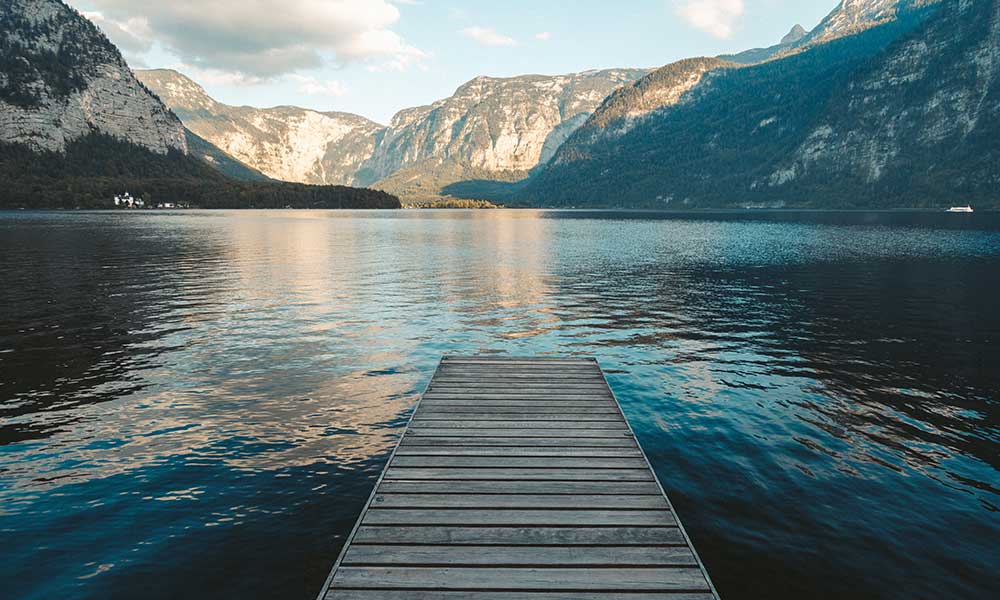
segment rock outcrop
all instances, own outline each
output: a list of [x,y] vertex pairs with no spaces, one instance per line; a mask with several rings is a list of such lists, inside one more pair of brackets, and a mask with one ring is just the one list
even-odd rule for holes
[[117,49],[92,23],[59,0],[4,0],[0,7],[0,142],[22,144],[38,150],[63,151],[68,143],[95,132],[112,136],[160,154],[166,154],[169,150],[188,151],[183,124],[137,80]]
[[231,106],[216,101],[208,95],[202,87],[184,75],[172,70],[146,70],[137,72],[138,77],[164,100],[192,132],[216,146],[234,158],[274,179],[301,183],[353,185],[359,182],[358,173],[363,163],[371,157],[383,127],[361,116],[333,112],[327,113],[287,106],[264,109],[242,106]]

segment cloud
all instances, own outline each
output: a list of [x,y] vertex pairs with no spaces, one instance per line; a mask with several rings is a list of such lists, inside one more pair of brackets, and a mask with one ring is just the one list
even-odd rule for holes
[[142,19],[132,18],[120,22],[106,18],[104,14],[98,11],[83,11],[83,15],[99,27],[104,33],[126,56],[130,60],[138,60],[140,56],[152,50],[152,43],[146,22]]
[[508,47],[517,45],[517,41],[510,37],[498,33],[491,28],[477,27],[468,27],[461,30],[461,34],[476,41],[484,46],[499,47]]
[[552,39],[552,33],[547,31],[543,31],[535,34],[534,39],[541,41],[548,41]]
[[89,0],[89,4],[97,9],[109,37],[127,39],[117,30],[134,33],[137,40],[160,44],[186,64],[253,77],[274,78],[301,70],[319,67],[330,62],[341,66],[356,63],[383,65],[387,68],[405,68],[419,62],[427,55],[409,44],[392,29],[400,17],[399,9],[387,0],[206,0],[172,0],[168,2],[137,2],[133,0]]
[[316,96],[339,97],[346,95],[346,89],[340,82],[334,81],[321,81],[315,77],[293,74],[288,76],[290,80],[299,84],[298,88],[299,92],[309,95]]
[[738,22],[745,12],[744,0],[685,0],[677,9],[677,14],[695,28],[721,39],[730,38],[734,32]]

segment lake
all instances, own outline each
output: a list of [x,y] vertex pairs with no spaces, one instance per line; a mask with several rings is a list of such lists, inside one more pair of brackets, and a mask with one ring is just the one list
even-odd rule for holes
[[0,212],[0,575],[8,598],[314,598],[442,353],[566,354],[597,357],[723,598],[998,598],[1000,586],[1000,216],[927,213],[746,213],[688,214],[517,211],[276,212]]

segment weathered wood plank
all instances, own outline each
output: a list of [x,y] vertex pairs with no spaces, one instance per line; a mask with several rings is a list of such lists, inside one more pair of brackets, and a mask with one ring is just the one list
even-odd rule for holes
[[536,526],[672,526],[676,524],[671,513],[665,510],[590,510],[581,507],[569,510],[499,509],[386,509],[376,506],[367,511],[362,520],[362,525],[407,525],[418,523],[424,526]]
[[532,429],[518,428],[478,428],[473,431],[469,428],[457,427],[449,428],[424,426],[411,428],[407,433],[408,436],[419,437],[452,437],[456,436],[465,437],[471,436],[550,439],[561,438],[572,440],[581,440],[585,438],[631,438],[626,428],[576,428],[560,423],[558,428],[536,428]]
[[667,591],[654,593],[636,592],[585,592],[563,591],[559,592],[507,591],[479,591],[472,593],[464,591],[390,590],[374,589],[331,589],[323,600],[501,600],[718,600],[711,592],[695,592]]
[[486,480],[510,480],[577,481],[648,481],[653,479],[649,470],[644,468],[630,469],[603,469],[537,468],[533,469],[517,468],[426,468],[390,467],[385,476],[385,480]]
[[632,448],[636,447],[634,439],[627,437],[598,438],[562,437],[558,438],[532,437],[510,437],[508,431],[501,435],[494,434],[487,436],[481,431],[475,431],[475,435],[455,436],[448,435],[442,436],[424,435],[408,435],[401,440],[401,446],[458,446],[465,447],[484,446],[583,447],[623,447]]
[[[518,393],[552,392],[556,391],[566,394],[574,394],[578,392],[599,391],[606,389],[604,383],[583,383],[540,381],[536,382],[518,384]],[[444,381],[440,382],[432,382],[428,389],[432,391],[450,391],[454,393],[458,390],[511,390],[511,384],[502,382],[453,381],[455,382]]]
[[522,365],[575,365],[596,366],[596,361],[591,358],[541,357],[446,357],[441,361],[443,365],[466,364],[485,364],[489,365],[504,364],[511,365],[515,364]]
[[429,419],[419,415],[411,423],[411,427],[420,429],[429,428],[476,428],[489,429],[512,428],[519,429],[550,428],[596,430],[613,430],[623,432],[628,430],[622,418],[605,418],[582,420],[562,420],[546,419],[541,421],[533,420],[501,420],[497,419],[485,420],[441,420]]
[[510,369],[497,371],[492,370],[472,371],[440,371],[434,382],[450,380],[471,381],[481,380],[530,385],[539,382],[580,382],[593,383],[603,381],[603,377],[583,369],[575,372],[537,370],[530,372]]
[[505,590],[539,590],[565,589],[579,591],[595,590],[606,591],[657,591],[674,589],[688,591],[709,590],[704,578],[699,568],[681,567],[659,568],[626,568],[622,567],[577,569],[559,568],[463,568],[459,569],[403,567],[355,567],[343,566],[335,575],[333,584],[345,587],[377,587],[381,589],[412,589]]
[[471,446],[461,447],[450,446],[446,447],[424,446],[400,446],[395,456],[484,456],[507,457],[585,457],[589,458],[612,457],[635,457],[642,458],[642,454],[637,447],[626,447],[622,448],[608,447],[560,447],[526,446],[508,447],[504,446],[494,447]]
[[573,406],[597,406],[604,407],[608,406],[612,397],[602,394],[575,395],[565,396],[543,395],[526,395],[513,392],[512,393],[488,395],[472,394],[428,394],[424,396],[421,405],[425,402],[432,405],[436,403],[453,403],[491,405],[550,406],[565,406],[567,410],[571,410]]
[[343,564],[354,566],[396,565],[437,566],[486,566],[509,567],[580,566],[698,566],[693,554],[686,546],[660,547],[608,547],[518,547],[476,546],[408,546],[386,545],[354,545],[346,554]]
[[[449,405],[427,405],[421,407],[420,418],[425,419],[438,419],[450,417],[459,418],[474,415],[523,415],[533,417],[543,417],[547,418],[567,416],[567,409],[555,407],[499,406],[484,406],[453,404]],[[583,418],[612,416],[622,418],[617,412],[603,408],[595,408],[579,407],[569,409],[570,416],[575,420]]]
[[392,468],[403,467],[455,467],[478,468],[564,468],[587,469],[644,469],[646,465],[642,457],[624,458],[609,458],[535,457],[475,457],[397,456],[392,461]]
[[618,495],[622,494],[639,495],[644,494],[657,496],[661,493],[655,482],[629,481],[513,481],[509,480],[477,481],[463,481],[460,488],[452,481],[398,481],[386,480],[378,487],[378,493],[467,494],[547,494]]
[[371,526],[361,525],[355,534],[354,543],[371,544],[517,545],[540,546],[597,545],[645,546],[654,545],[675,545],[685,543],[683,536],[677,527],[474,527],[448,526],[427,527],[411,526]]
[[570,509],[584,506],[593,509],[625,510],[646,509],[655,509],[668,510],[668,506],[663,498],[657,495],[586,495],[556,494],[400,494],[380,493],[376,497],[373,506],[380,508],[447,508],[512,509],[519,508]]

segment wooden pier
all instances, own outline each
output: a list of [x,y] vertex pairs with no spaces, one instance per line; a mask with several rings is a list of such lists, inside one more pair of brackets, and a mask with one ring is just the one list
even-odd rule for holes
[[320,594],[320,600],[653,600],[718,600],[717,593],[634,436],[596,360],[580,358],[498,358],[476,356],[443,358]]

